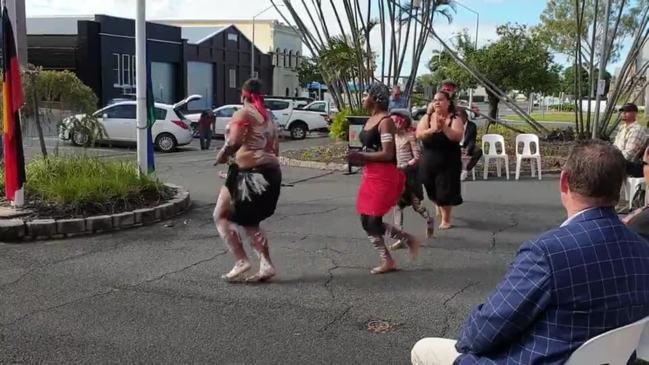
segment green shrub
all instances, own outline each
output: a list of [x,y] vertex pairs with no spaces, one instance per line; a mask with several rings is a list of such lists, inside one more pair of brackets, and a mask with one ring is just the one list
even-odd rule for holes
[[575,104],[573,103],[562,103],[564,104],[550,106],[550,110],[553,111],[573,112],[575,112],[576,108]]
[[83,156],[66,156],[46,159],[34,160],[27,165],[27,181],[25,190],[28,200],[35,200],[47,204],[69,204],[79,206],[104,204],[113,202],[139,199],[146,197],[164,196],[167,188],[157,179],[149,176],[139,176],[135,162],[101,160],[95,157]]
[[344,108],[338,113],[334,116],[330,129],[330,138],[337,140],[347,140],[348,138],[349,125],[348,116],[364,116],[369,115],[369,112],[363,109],[359,109],[353,110],[349,108]]

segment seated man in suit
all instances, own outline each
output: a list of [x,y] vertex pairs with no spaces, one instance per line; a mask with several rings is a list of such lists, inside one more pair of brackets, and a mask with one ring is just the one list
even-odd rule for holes
[[473,310],[457,340],[426,338],[419,341],[411,351],[412,364],[563,364],[575,350],[588,340],[604,332],[632,323],[649,315],[649,243],[627,228],[619,219],[614,210],[625,175],[625,160],[621,152],[612,145],[601,141],[585,141],[577,144],[573,149],[560,176],[561,201],[569,217],[561,226],[523,244],[504,278],[485,302]]
[[469,160],[464,166],[461,175],[461,180],[465,181],[468,175],[468,172],[472,170],[483,155],[483,151],[476,146],[477,132],[477,128],[476,124],[467,118],[463,119],[465,127],[464,136],[460,144],[462,150],[463,160]]

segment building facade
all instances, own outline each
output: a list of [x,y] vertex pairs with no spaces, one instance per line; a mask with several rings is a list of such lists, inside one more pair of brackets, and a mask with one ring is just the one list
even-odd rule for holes
[[[302,42],[299,34],[290,27],[275,20],[254,20],[254,42],[257,48],[262,52],[271,56],[274,69],[272,77],[273,81],[272,95],[280,96],[298,96],[301,89],[297,69],[303,55],[302,50]],[[253,39],[253,20],[160,20],[161,23],[180,26],[184,28],[195,27],[225,27],[233,24],[249,39]]]
[[[199,32],[169,25],[147,22],[147,49],[151,64],[151,74],[154,98],[159,102],[173,103],[193,93],[203,95],[203,101],[189,106],[201,109],[231,103],[240,103],[240,88],[250,70],[250,42],[236,27],[225,27],[217,29],[203,29]],[[80,79],[94,90],[102,106],[117,98],[132,97],[135,92],[135,20],[101,15],[87,17],[52,17],[27,19],[28,57],[30,63],[52,70],[69,70],[75,72]],[[268,86],[272,88],[272,58],[260,52],[258,58],[260,76]]]

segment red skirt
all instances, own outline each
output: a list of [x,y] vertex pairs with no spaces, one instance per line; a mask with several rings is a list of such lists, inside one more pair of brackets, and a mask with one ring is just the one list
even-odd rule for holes
[[364,215],[380,217],[385,215],[390,209],[396,205],[404,189],[405,183],[405,175],[393,163],[383,163],[371,162],[366,164],[363,170],[363,176],[357,200],[357,213]]

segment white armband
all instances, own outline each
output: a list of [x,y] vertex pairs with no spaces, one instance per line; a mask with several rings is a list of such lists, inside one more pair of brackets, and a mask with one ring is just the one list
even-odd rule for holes
[[392,142],[394,141],[394,137],[392,134],[388,133],[385,133],[380,135],[381,142],[384,143]]

